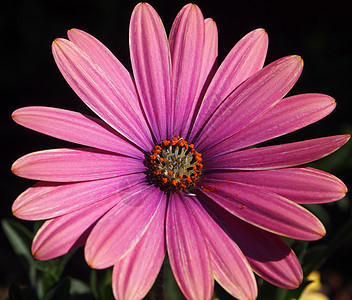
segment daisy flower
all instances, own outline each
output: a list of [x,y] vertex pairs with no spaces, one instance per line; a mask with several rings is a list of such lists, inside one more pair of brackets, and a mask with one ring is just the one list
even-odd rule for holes
[[168,38],[157,12],[148,3],[140,3],[135,7],[130,20],[130,52],[133,77],[103,44],[89,34],[77,29],[68,30],[68,40],[60,38],[53,42],[52,49],[57,66],[72,89],[99,118],[72,111],[48,107],[24,107],[13,112],[13,119],[21,125],[45,134],[86,147],[44,150],[25,155],[14,163],[12,169],[15,175],[41,181],[22,193],[13,204],[13,215],[26,220],[46,220],[34,238],[32,252],[37,259],[46,260],[62,255],[75,248],[84,246],[85,259],[91,268],[102,269],[113,266],[113,291],[116,299],[142,299],[153,285],[167,254],[175,279],[187,299],[211,299],[215,279],[228,293],[239,299],[255,299],[258,294],[254,272],[272,284],[288,289],[297,287],[302,280],[302,270],[297,258],[281,236],[302,240],[318,240],[326,234],[322,223],[300,204],[329,202],[343,198],[347,187],[334,176],[312,168],[298,166],[323,157],[338,149],[350,138],[346,134],[277,145],[254,148],[255,144],[289,133],[319,120],[335,108],[335,100],[323,94],[303,94],[284,98],[300,76],[303,64],[300,56],[290,56],[279,59],[263,67],[269,38],[263,29],[254,30],[242,38],[233,48],[221,64],[217,65],[218,36],[215,21],[204,18],[199,8],[193,4],[185,5],[175,18]]

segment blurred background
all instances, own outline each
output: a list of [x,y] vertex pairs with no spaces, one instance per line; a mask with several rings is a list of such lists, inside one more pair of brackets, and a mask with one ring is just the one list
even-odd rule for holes
[[[72,145],[23,128],[11,120],[11,112],[23,106],[40,105],[64,108],[91,114],[70,88],[59,72],[51,55],[51,42],[58,37],[66,37],[66,31],[71,28],[78,28],[89,32],[105,44],[130,71],[128,36],[129,19],[133,8],[140,1],[102,0],[73,0],[69,1],[51,0],[18,0],[4,2],[0,11],[1,48],[0,63],[1,108],[0,112],[2,149],[1,162],[1,186],[0,217],[14,219],[11,213],[11,206],[14,199],[34,182],[16,177],[10,171],[11,163],[22,155],[32,151]],[[217,23],[219,34],[219,61],[221,62],[233,46],[243,35],[256,28],[262,27],[269,33],[269,47],[266,64],[286,55],[299,54],[305,62],[303,74],[289,95],[308,92],[316,92],[328,94],[336,99],[337,107],[327,118],[274,142],[284,142],[352,132],[352,35],[351,16],[347,1],[295,1],[289,4],[282,1],[210,1],[200,0],[193,2],[199,5],[205,17],[212,17]],[[341,228],[351,220],[351,205],[347,197],[338,203],[319,206],[312,208],[327,227],[327,236],[313,245],[328,245],[339,233],[343,236],[330,252],[331,256],[320,264],[320,269],[325,291],[331,298],[339,300],[352,299],[351,241],[350,237],[352,230],[340,233]],[[0,300],[11,280],[24,285],[29,282],[3,231],[0,228]],[[311,165],[339,176],[352,191],[352,147],[351,142],[335,154]],[[160,15],[168,32],[177,13],[187,1],[155,1],[149,1]],[[64,272],[84,279],[89,269],[83,261],[83,256],[80,252],[69,263]],[[21,222],[32,231],[33,222]]]

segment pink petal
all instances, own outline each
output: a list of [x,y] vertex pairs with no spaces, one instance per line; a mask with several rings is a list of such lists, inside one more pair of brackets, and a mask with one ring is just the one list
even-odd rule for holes
[[117,193],[145,180],[145,173],[138,173],[129,175],[100,180],[70,183],[65,184],[61,183],[44,182],[40,182],[29,188],[18,197],[13,204],[12,209],[15,216],[22,219],[31,220],[47,219],[63,215],[93,204]]
[[230,294],[238,299],[255,299],[257,295],[257,287],[254,275],[245,257],[235,242],[233,242],[223,230],[210,216],[204,209],[196,198],[193,197],[186,200],[195,216],[207,243],[211,254],[211,258],[214,276],[224,289],[228,291]]
[[168,118],[169,109],[171,105],[171,60],[167,37],[162,23],[156,11],[148,3],[140,3],[135,8],[132,14],[130,22],[130,51],[132,66],[137,86],[142,103],[148,119],[157,141],[163,140],[169,137],[171,125]]
[[85,248],[85,255],[87,263],[93,268],[99,269],[106,268],[114,264],[133,249],[148,229],[151,223],[160,210],[165,211],[166,203],[166,196],[161,190],[149,185],[146,183],[141,183],[133,191],[106,214],[94,227],[87,240]]
[[321,222],[312,214],[308,210],[285,198],[275,194],[257,189],[250,186],[230,181],[213,179],[209,180],[205,179],[199,189],[214,201],[237,217],[249,223],[269,231],[295,239],[306,240],[315,240],[319,239],[325,235],[325,229]]
[[43,224],[37,233],[33,241],[32,248],[32,252],[35,258],[42,260],[48,260],[65,254],[69,251],[84,245],[87,236],[98,219],[121,200],[121,195],[116,194],[99,201],[98,201],[80,209],[47,221]]
[[[108,69],[101,67],[89,57],[87,53],[70,41],[63,39],[56,39],[53,43],[52,49],[55,60],[61,72],[71,87],[77,94],[93,111],[118,132],[143,149],[149,151],[153,146],[152,138],[149,129],[142,112],[138,104],[136,92],[128,89],[129,83],[114,82],[115,77],[109,73]],[[121,74],[121,80],[127,76]]]
[[38,180],[60,182],[70,182],[92,180],[101,179],[141,172],[145,170],[142,160],[121,156],[100,150],[90,148],[82,149],[58,149],[44,150],[28,154],[15,161],[12,167],[13,173],[21,177]]
[[[131,75],[125,67],[121,63],[111,52],[107,47],[94,37],[84,31],[76,29],[72,29],[68,31],[68,38],[85,53],[93,63],[100,67],[104,74],[118,90],[120,96],[124,103],[117,103],[120,109],[123,107],[137,117],[138,121],[145,131],[145,136],[150,139],[152,138],[149,132],[148,126],[144,119],[140,106],[138,94],[136,90],[134,81]],[[123,115],[125,113],[121,111]]]
[[213,292],[213,285],[210,254],[208,251],[207,245],[199,226],[190,210],[188,199],[183,197],[182,194],[171,194],[169,200],[166,221],[166,239],[169,258],[172,270],[179,287],[187,299],[210,299]]
[[198,138],[194,142],[197,147],[198,151],[202,152],[217,143],[235,134],[253,122],[275,104],[290,90],[297,80],[301,72],[303,64],[301,58],[297,56],[290,56],[278,60],[267,66],[253,75],[236,89],[228,97],[213,114],[202,130]]
[[231,50],[220,66],[211,82],[203,100],[202,105],[193,129],[190,140],[192,140],[206,121],[214,112],[220,103],[236,88],[244,81],[262,68],[267,53],[268,39],[266,32],[262,29],[257,29],[244,36]]
[[99,67],[112,83],[115,83],[123,99],[128,99],[128,102],[135,108],[139,108],[139,102],[133,79],[129,72],[111,52],[107,47],[94,37],[84,31],[76,29],[72,29],[67,32],[70,41],[74,43],[82,51],[84,51],[91,61]]
[[123,258],[114,265],[112,284],[114,294],[116,299],[140,299],[144,298],[152,286],[162,266],[165,255],[165,205],[163,208],[158,210],[148,229],[137,245]]
[[199,77],[198,91],[196,94],[201,98],[203,97],[215,72],[217,67],[218,45],[218,33],[216,24],[213,19],[208,18],[204,20],[205,24],[205,38],[203,56],[202,60],[202,64]]
[[281,169],[258,171],[242,171],[222,173],[212,173],[205,175],[210,179],[228,180],[253,186],[252,188],[277,194],[297,203],[309,204],[310,203],[322,203],[331,202],[343,198],[347,192],[347,188],[343,182],[331,174],[316,169],[308,168],[289,168],[285,169]]
[[251,225],[237,218],[218,205],[207,197],[201,196],[200,200],[208,212],[216,221],[228,234],[231,239],[240,247],[254,271],[267,281],[277,286],[287,289],[297,288],[302,281],[303,275],[299,261],[293,252],[285,242],[278,236]]
[[334,99],[326,95],[318,94],[303,94],[282,99],[275,106],[268,110],[265,114],[236,134],[205,151],[207,157],[216,156],[250,146],[297,130],[315,122],[326,116],[335,108],[336,104]]
[[207,169],[246,170],[261,170],[288,167],[304,164],[321,158],[327,156],[341,147],[347,142],[350,137],[349,135],[339,135],[320,138],[297,142],[259,148],[255,148],[228,153],[208,160],[204,156],[205,165]]
[[124,138],[105,123],[99,119],[75,112],[62,109],[46,107],[24,107],[15,111],[12,116],[17,123],[28,128],[63,140],[87,146],[117,153],[133,157],[144,158],[144,154],[134,146],[128,142]]
[[185,118],[185,116],[192,116],[196,106],[198,97],[201,90],[199,86],[205,82],[200,82],[200,76],[202,68],[205,34],[205,27],[203,15],[198,7],[194,4],[188,4],[181,9],[176,17],[171,29],[169,38],[172,63],[172,96],[174,107],[172,108],[173,118],[171,121],[173,125],[173,130],[170,135],[177,135],[184,136],[187,134],[192,118]]

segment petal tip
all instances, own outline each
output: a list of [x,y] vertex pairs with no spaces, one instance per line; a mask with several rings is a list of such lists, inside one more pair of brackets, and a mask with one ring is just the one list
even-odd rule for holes
[[135,7],[135,9],[137,9],[145,7],[149,7],[150,5],[146,2],[142,2],[138,3]]
[[295,289],[299,287],[301,285],[302,281],[299,281],[295,283],[293,289]]
[[298,63],[300,67],[303,67],[304,62],[302,57],[299,55],[293,55],[291,56],[295,63],[296,61],[297,65]]
[[72,28],[67,31],[67,35],[69,36],[76,33],[80,32],[80,30],[75,28]]
[[267,33],[265,29],[263,28],[257,28],[255,31],[263,35],[267,35]]
[[18,174],[16,174],[17,172],[16,163],[17,161],[13,163],[11,167],[11,172],[16,175]]
[[325,230],[318,234],[320,235],[319,238],[320,239],[325,237],[326,233],[325,229],[323,229]]
[[15,122],[16,120],[16,118],[18,114],[18,110],[14,110],[16,111],[12,112],[11,117]]

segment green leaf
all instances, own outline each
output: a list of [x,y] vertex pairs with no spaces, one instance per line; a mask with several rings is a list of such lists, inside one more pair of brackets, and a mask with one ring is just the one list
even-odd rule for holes
[[168,299],[170,300],[174,300],[185,299],[183,295],[178,286],[173,274],[169,260],[167,256],[166,255],[164,262],[163,267],[164,265],[164,274],[165,290],[165,294],[168,295]]
[[100,297],[100,298],[97,299],[108,300],[114,300],[114,298],[112,290],[112,268],[108,268],[103,274],[103,276],[98,285],[98,289]]
[[75,278],[70,278],[71,283],[70,288],[70,295],[80,295],[89,294],[91,293],[91,289],[90,288],[87,284],[80,280]]
[[69,278],[63,278],[63,279],[55,284],[47,291],[42,299],[43,300],[56,300],[69,299],[69,295],[70,287],[71,283]]
[[5,219],[1,221],[3,230],[5,233],[14,251],[19,258],[19,260],[22,264],[28,275],[32,286],[34,286],[36,282],[36,271],[34,267],[34,262],[35,260],[32,255],[31,250],[31,246],[33,235],[27,228],[20,223],[9,219]]
[[94,296],[97,300],[99,296],[98,287],[98,283],[97,274],[96,270],[92,269],[90,275],[90,285],[93,296]]
[[29,261],[33,261],[33,257],[30,250],[31,245],[33,237],[33,234],[25,227],[21,224],[15,221],[9,219],[5,219],[1,221],[3,229],[10,243],[14,250],[17,255],[25,257]]
[[312,271],[318,268],[321,263],[345,242],[352,237],[352,218],[350,218],[346,224],[342,227],[339,230],[334,236],[328,244],[323,247],[314,249],[315,252],[314,255],[310,255],[310,260],[304,260],[307,262],[303,266],[304,274],[308,274]]
[[47,274],[48,278],[51,278],[54,282],[58,281],[63,271],[65,266],[71,257],[74,255],[75,251],[72,251],[62,256],[49,260],[45,261],[35,260],[34,264],[37,269],[46,274]]

